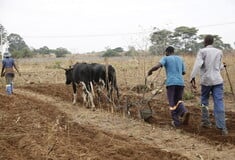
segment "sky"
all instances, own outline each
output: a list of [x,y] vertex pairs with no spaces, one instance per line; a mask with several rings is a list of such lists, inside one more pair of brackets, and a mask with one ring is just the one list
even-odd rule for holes
[[44,46],[54,49],[61,47],[66,48],[73,53],[83,53],[95,51],[95,52],[118,47],[128,49],[128,46],[133,46],[138,49],[145,49],[150,43],[148,40],[150,35],[153,31],[154,26],[158,29],[166,29],[171,31],[180,26],[195,27],[199,29],[198,34],[215,34],[221,36],[224,43],[230,43],[233,48],[235,48],[234,44],[235,40],[235,0],[0,0],[0,23],[4,26],[8,33],[15,33],[20,35],[29,47],[37,49]]

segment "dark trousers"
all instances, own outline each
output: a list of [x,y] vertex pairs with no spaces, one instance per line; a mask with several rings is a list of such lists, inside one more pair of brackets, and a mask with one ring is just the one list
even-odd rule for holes
[[[184,86],[183,86],[171,85],[173,86],[169,86],[165,87],[167,88],[167,95],[170,107],[174,107],[177,103],[178,101],[182,100],[183,95],[184,91]],[[180,104],[177,108],[176,110],[171,111],[171,115],[175,125],[178,126],[180,125],[180,122],[179,117],[183,116],[184,113],[188,111],[187,110],[184,105],[185,104],[181,103]]]

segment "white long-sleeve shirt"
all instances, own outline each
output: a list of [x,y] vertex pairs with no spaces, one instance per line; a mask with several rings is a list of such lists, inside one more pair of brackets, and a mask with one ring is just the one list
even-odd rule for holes
[[223,79],[220,73],[220,71],[223,67],[222,60],[223,55],[222,51],[218,49],[213,47],[212,45],[208,45],[208,46],[200,50],[199,51],[196,58],[193,69],[191,73],[190,79],[195,78],[195,77],[199,70],[200,70],[201,84],[206,86],[210,86],[219,84],[223,83]]

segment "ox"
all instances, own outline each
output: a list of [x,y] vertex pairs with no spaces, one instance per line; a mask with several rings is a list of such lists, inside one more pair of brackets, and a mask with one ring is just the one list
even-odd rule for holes
[[[72,83],[74,95],[73,105],[74,104],[76,103],[77,93],[77,88],[76,88],[78,84],[81,84],[83,89],[83,99],[86,104],[91,106],[94,110],[95,106],[93,100],[94,93],[93,88],[93,84],[100,86],[106,87],[108,94],[108,98],[112,98],[113,87],[116,91],[118,99],[119,97],[119,91],[117,86],[116,73],[114,67],[111,65],[104,65],[96,63],[86,64],[88,63],[76,63],[72,68],[66,69],[65,68],[66,80],[66,84],[68,85]],[[99,93],[98,91],[98,95],[99,97]],[[105,71],[108,70],[108,72]]]
[[77,85],[81,84],[82,85],[83,93],[83,100],[86,104],[87,107],[91,106],[93,110],[95,109],[95,105],[94,105],[92,93],[95,93],[93,92],[92,77],[92,70],[89,64],[85,63],[77,63],[71,68],[65,69],[66,80],[66,84],[68,85],[72,83],[73,91],[74,95],[73,104],[75,104],[77,99]]
[[[92,77],[93,83],[104,86],[106,86],[107,91],[108,93],[108,97],[111,98],[112,98],[113,87],[116,91],[117,98],[119,98],[119,90],[117,86],[116,73],[116,72],[113,66],[111,65],[106,65],[95,63],[91,63],[92,73]],[[107,71],[109,72],[106,72]]]

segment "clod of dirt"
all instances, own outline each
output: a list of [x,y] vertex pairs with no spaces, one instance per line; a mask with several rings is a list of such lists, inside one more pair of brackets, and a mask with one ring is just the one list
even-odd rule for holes
[[143,93],[147,92],[151,90],[147,85],[139,84],[135,86],[130,90],[137,92],[138,93]]

